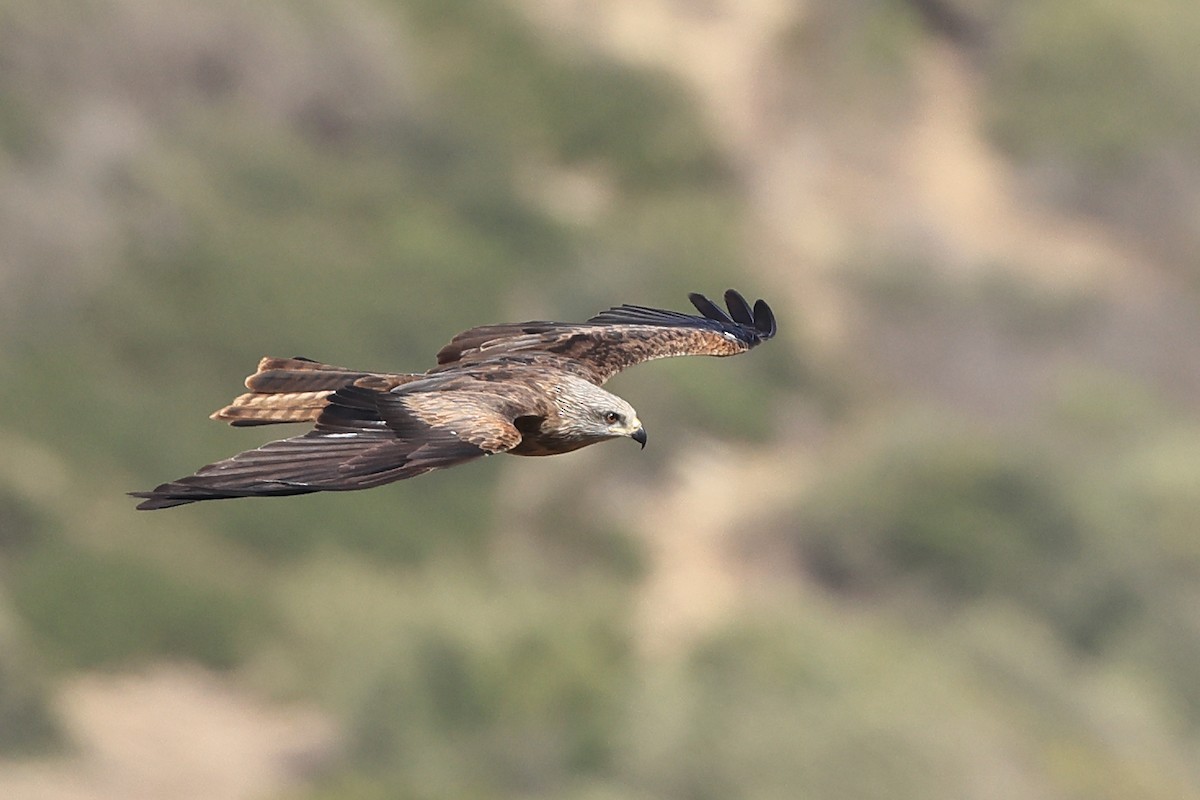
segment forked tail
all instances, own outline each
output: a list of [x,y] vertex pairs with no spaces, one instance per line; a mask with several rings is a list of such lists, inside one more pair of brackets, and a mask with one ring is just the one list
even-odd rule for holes
[[298,422],[314,422],[328,403],[327,399],[334,391],[351,385],[382,391],[419,379],[423,375],[361,372],[318,362],[303,357],[287,358],[264,357],[259,363],[255,373],[246,378],[245,385],[250,391],[237,397],[228,405],[210,415],[212,419],[229,422],[233,426],[250,426]]

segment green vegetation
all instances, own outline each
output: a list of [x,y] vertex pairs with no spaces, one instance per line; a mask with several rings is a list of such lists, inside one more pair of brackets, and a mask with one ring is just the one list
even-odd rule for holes
[[[402,0],[358,6],[159,4],[96,0],[80,16],[52,3],[14,2],[0,12],[0,232],[6,243],[0,287],[0,753],[31,753],[65,744],[48,701],[61,680],[83,670],[125,671],[165,659],[197,662],[273,696],[316,703],[339,723],[343,747],[297,798],[935,798],[939,797],[1200,798],[1194,754],[1200,738],[1200,444],[1194,364],[1160,345],[1169,335],[1187,352],[1197,331],[1194,292],[1152,311],[1087,287],[1050,294],[1002,265],[963,277],[905,253],[837,273],[845,338],[808,345],[801,310],[746,245],[744,184],[690,94],[667,73],[633,68],[555,40],[504,3]],[[140,515],[123,495],[275,435],[205,423],[262,355],[302,355],[364,368],[421,368],[453,332],[481,322],[547,314],[577,319],[618,301],[681,307],[684,292],[732,286],[773,299],[784,330],[778,341],[736,361],[673,360],[613,382],[653,424],[654,445],[637,461],[615,446],[555,461],[493,459],[373,492],[201,505]],[[1200,17],[1168,1],[1135,11],[1083,0],[1062,5],[965,3],[988,28],[979,59],[996,139],[1023,165],[1077,176],[1090,209],[1113,210],[1165,151],[1190,170],[1200,121],[1188,82],[1195,54],[1182,45]],[[868,139],[905,105],[906,75],[929,35],[908,3],[818,3],[775,44],[833,127]],[[769,467],[729,473],[737,513],[715,553],[738,598],[692,631],[662,633],[648,618],[646,593],[665,566],[633,528],[632,511],[685,496],[692,523],[709,520],[706,491],[686,488],[697,458],[751,465],[750,452]],[[670,572],[687,590],[679,614],[708,608],[721,587]],[[1195,230],[1166,214],[1147,238],[1185,243]],[[761,508],[758,481],[796,480]],[[1163,262],[1174,276],[1190,276],[1194,258]],[[1164,189],[1147,200],[1155,209],[1180,196]]]
[[988,76],[991,96],[991,131],[996,140],[1042,177],[1042,189],[1109,219],[1146,247],[1185,265],[1193,282],[1197,277],[1194,255],[1200,240],[1193,223],[1200,208],[1200,198],[1194,188],[1200,169],[1200,142],[1194,134],[1200,125],[1200,100],[1194,90],[1194,77],[1200,70],[1200,54],[1194,45],[1200,35],[1200,18],[1189,0],[1161,0],[1133,5],[1091,0],[1052,3],[1020,2],[1000,15]]
[[114,666],[152,657],[172,656],[193,659],[217,668],[228,668],[242,660],[240,640],[249,640],[253,615],[249,600],[240,602],[211,588],[189,585],[122,555],[93,555],[82,548],[47,544],[17,561],[12,572],[12,604],[39,639],[44,653],[72,667]]
[[43,751],[61,743],[62,737],[47,701],[47,686],[36,670],[37,658],[34,649],[17,631],[17,626],[6,608],[4,618],[0,620],[0,754],[11,755]]
[[1197,148],[1192,134],[1200,122],[1200,102],[1194,94],[1191,77],[1200,69],[1200,56],[1192,45],[1200,33],[1200,22],[1187,0],[1156,0],[1136,8],[1094,0],[1075,0],[1052,4],[1028,2],[1010,17],[1013,30],[1002,32],[1011,46],[998,51],[996,132],[1005,143],[1027,155],[1061,154],[1090,174],[1117,175],[1155,157],[1164,148]]

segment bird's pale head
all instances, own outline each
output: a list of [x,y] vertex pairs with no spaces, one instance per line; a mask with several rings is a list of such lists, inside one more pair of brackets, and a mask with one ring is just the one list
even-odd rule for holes
[[591,442],[627,436],[645,447],[647,436],[636,412],[630,404],[621,398],[585,380],[572,378],[561,385],[557,398],[563,432],[572,437]]

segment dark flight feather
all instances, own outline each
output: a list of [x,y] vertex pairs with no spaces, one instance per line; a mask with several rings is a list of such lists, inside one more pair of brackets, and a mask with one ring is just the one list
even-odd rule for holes
[[740,294],[733,290],[728,290],[724,296],[730,315],[736,323],[742,326],[754,327],[755,323],[752,311],[748,303]]

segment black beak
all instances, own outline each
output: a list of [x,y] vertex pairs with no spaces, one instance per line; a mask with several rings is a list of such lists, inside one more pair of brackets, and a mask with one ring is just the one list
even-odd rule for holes
[[630,435],[632,439],[640,444],[642,449],[644,449],[646,445],[648,436],[646,430],[643,428],[639,428]]

